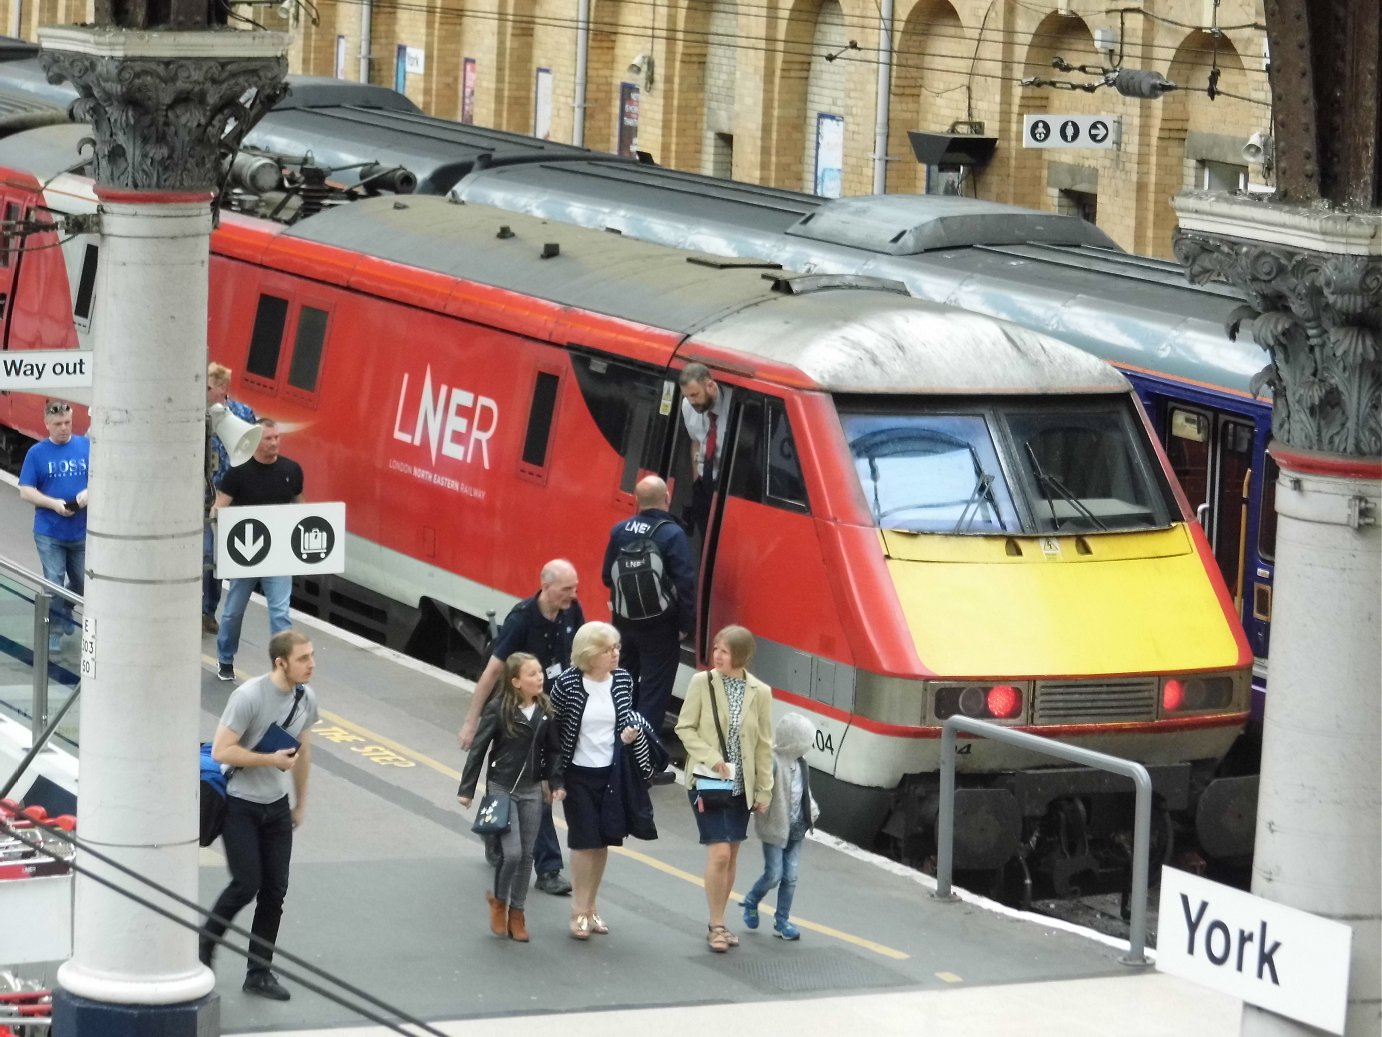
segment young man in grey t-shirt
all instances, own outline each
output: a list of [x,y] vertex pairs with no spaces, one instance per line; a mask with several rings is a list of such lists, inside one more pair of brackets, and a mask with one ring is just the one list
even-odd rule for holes
[[[290,628],[272,636],[269,646],[272,672],[243,683],[231,693],[213,740],[212,757],[232,770],[228,779],[226,817],[222,836],[231,880],[211,910],[216,917],[205,924],[199,948],[200,960],[209,968],[217,941],[243,906],[256,901],[248,973],[243,988],[245,992],[284,1002],[292,996],[278,982],[270,969],[288,883],[293,830],[304,820],[310,762],[310,728],[319,719],[315,694],[306,684],[314,670],[313,648],[306,636]],[[282,730],[271,735],[280,739],[284,731],[298,742],[296,747],[260,747],[275,724]]]

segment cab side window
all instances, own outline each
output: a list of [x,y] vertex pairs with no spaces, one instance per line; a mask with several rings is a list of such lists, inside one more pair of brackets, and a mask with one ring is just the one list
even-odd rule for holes
[[736,390],[739,411],[728,488],[729,496],[805,514],[809,509],[806,491],[785,406],[781,400]]

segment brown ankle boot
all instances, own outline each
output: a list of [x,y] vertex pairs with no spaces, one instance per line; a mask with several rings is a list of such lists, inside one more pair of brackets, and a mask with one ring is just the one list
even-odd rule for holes
[[529,942],[529,935],[526,928],[525,913],[523,909],[511,909],[508,913],[508,934],[511,939],[520,942]]
[[508,910],[506,902],[495,897],[491,892],[487,891],[485,896],[490,908],[490,924],[491,932],[497,936],[505,936],[508,932],[508,924],[507,920]]

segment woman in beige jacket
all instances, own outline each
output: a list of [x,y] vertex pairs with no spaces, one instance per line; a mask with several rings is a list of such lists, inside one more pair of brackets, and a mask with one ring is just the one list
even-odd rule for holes
[[[688,796],[699,828],[700,842],[708,847],[705,887],[709,913],[707,941],[711,951],[722,953],[740,941],[724,924],[727,903],[735,878],[739,845],[746,837],[750,809],[761,814],[771,801],[773,777],[771,729],[771,690],[744,669],[754,653],[754,640],[747,628],[730,625],[716,635],[712,644],[712,670],[696,674],[690,682],[675,731],[687,753]],[[718,792],[702,786],[715,779],[727,781],[731,787]]]

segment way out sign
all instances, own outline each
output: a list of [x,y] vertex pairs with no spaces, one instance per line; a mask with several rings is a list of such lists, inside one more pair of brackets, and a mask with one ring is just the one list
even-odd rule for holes
[[221,578],[340,573],[344,571],[345,502],[318,503],[223,508],[218,512],[216,576]]
[[1223,992],[1265,1009],[1339,1035],[1344,1032],[1352,932],[1351,928],[1169,867],[1163,867],[1158,917],[1157,968]]
[[19,392],[40,392],[56,389],[92,387],[93,356],[91,352],[71,349],[50,351],[30,350],[9,350],[0,355],[0,390]]

